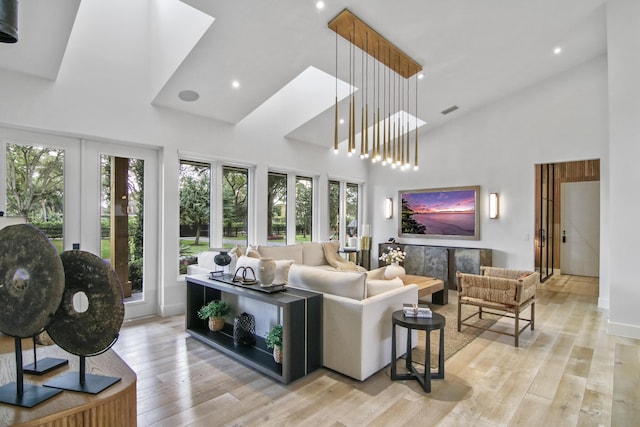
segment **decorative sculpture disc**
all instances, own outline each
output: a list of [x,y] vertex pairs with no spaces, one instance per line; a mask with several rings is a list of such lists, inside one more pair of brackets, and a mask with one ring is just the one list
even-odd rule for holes
[[[110,348],[117,339],[124,317],[123,289],[114,270],[100,258],[91,253],[78,250],[64,251],[60,256],[65,272],[65,285],[64,294],[54,320],[47,330],[54,342],[66,351],[79,356],[92,356],[103,352]],[[84,312],[77,311],[74,307],[74,296],[83,292],[89,302]]]
[[61,301],[65,284],[64,268],[57,251],[43,232],[28,224],[17,224],[0,229],[0,331],[11,336],[23,338],[31,337],[39,333],[50,323]]

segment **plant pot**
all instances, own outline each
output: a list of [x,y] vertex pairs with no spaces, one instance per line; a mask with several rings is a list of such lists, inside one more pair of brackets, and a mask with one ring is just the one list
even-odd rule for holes
[[276,345],[273,349],[273,355],[275,362],[281,364],[283,355],[282,354],[282,350],[281,346]]
[[394,279],[397,277],[401,278],[401,279],[405,276],[406,272],[404,268],[397,263],[393,263],[385,267],[384,277],[389,280]]
[[208,323],[209,329],[212,331],[218,331],[222,330],[225,324],[225,320],[224,317],[217,317],[211,318],[210,316]]

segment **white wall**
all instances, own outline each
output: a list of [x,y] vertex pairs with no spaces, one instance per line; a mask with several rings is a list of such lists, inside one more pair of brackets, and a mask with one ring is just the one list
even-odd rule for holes
[[640,239],[640,228],[637,224],[640,210],[640,192],[638,188],[640,173],[637,163],[640,156],[640,84],[637,79],[640,74],[640,33],[637,26],[640,21],[640,2],[632,0],[610,0],[607,4],[607,21],[609,80],[610,150],[609,157],[610,229],[610,309],[609,332],[619,335],[640,338],[640,311],[637,306],[640,301],[640,286],[638,286],[637,273],[638,254],[637,243]]
[[[457,117],[452,113],[450,123],[420,136],[420,170],[399,173],[373,165],[370,180],[371,189],[370,198],[374,239],[373,257],[377,256],[376,244],[398,234],[398,190],[480,185],[480,240],[400,238],[401,242],[422,244],[488,248],[493,249],[493,264],[497,266],[526,269],[534,269],[534,244],[535,164],[601,158],[607,152],[607,70],[605,57],[598,58],[510,96],[482,109]],[[491,221],[488,217],[488,195],[492,191],[500,194],[500,217]],[[393,220],[382,218],[383,199],[393,196],[395,212]]]

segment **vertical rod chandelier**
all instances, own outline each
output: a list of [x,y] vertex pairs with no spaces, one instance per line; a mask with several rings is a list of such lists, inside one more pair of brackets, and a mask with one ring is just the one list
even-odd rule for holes
[[[418,170],[418,106],[417,93],[418,89],[417,74],[422,70],[422,66],[408,56],[348,10],[344,10],[328,23],[328,27],[336,33],[335,47],[336,57],[335,61],[336,83],[334,139],[334,153],[339,153],[338,72],[338,34],[349,43],[349,78],[347,155],[352,156],[356,151],[356,127],[360,131],[360,159],[370,158],[373,163],[380,162],[393,168],[409,169],[412,163],[414,170]],[[412,112],[410,82],[412,76],[415,81],[415,90],[413,95],[414,107]],[[355,94],[356,78],[359,74],[360,100]],[[411,134],[413,130],[414,136],[413,163],[411,157]],[[360,58],[356,58],[356,48],[360,48]],[[358,110],[360,126],[356,125]],[[360,72],[356,70],[359,62]],[[355,106],[358,100],[361,106]],[[412,120],[414,125],[412,129],[410,125]]]

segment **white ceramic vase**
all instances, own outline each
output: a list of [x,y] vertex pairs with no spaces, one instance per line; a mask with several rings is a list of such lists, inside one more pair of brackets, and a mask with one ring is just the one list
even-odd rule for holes
[[259,278],[261,286],[271,286],[275,277],[275,273],[276,265],[275,261],[271,258],[261,258],[259,266]]
[[405,276],[406,272],[404,268],[397,263],[391,263],[390,265],[386,266],[384,274],[384,277],[389,280],[394,279],[397,277],[401,278],[401,279]]

